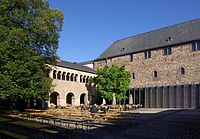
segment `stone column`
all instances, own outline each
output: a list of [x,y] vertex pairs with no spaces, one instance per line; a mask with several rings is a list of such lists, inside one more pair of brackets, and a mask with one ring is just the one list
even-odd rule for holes
[[129,104],[132,105],[133,103],[133,98],[131,93],[129,93]]
[[181,108],[181,86],[179,85],[177,85],[176,91],[177,95],[176,96],[177,100],[176,98],[177,102],[176,100],[176,106],[177,108]]
[[149,95],[148,88],[145,88],[145,108],[149,108]]
[[103,101],[102,104],[105,105],[106,105],[106,101],[103,97]]
[[188,107],[189,105],[189,96],[188,85],[184,85],[184,91],[183,89],[184,97],[184,105],[183,103],[184,108],[190,108]]
[[199,102],[198,100],[198,106],[200,109],[200,84],[198,85],[199,87],[198,92],[197,92],[199,97],[198,98]]
[[112,105],[116,105],[116,100],[115,93],[112,94],[113,98],[112,101]]
[[160,89],[160,105],[162,109],[164,106],[164,94],[163,90],[164,92],[164,88],[163,85]]
[[196,108],[196,85],[193,84],[191,87],[191,108]]
[[85,95],[84,99],[84,103],[87,107],[88,105],[88,97],[89,96]]
[[157,108],[161,108],[161,87],[157,87]]
[[170,108],[174,108],[174,98],[175,100],[174,95],[175,91],[174,93],[174,88],[175,87],[171,86],[169,88],[169,106]]
[[138,89],[139,95],[139,101],[138,101],[140,105],[141,103],[141,89],[140,88]]
[[151,97],[151,101],[149,102],[151,102],[150,107],[153,108],[154,108],[154,104],[155,100],[154,99],[154,95],[155,95],[153,91],[154,89],[152,86],[150,90]]
[[167,100],[168,102],[167,97],[167,87],[165,85],[163,88],[163,108],[167,108]]
[[136,105],[136,100],[135,95],[136,97],[135,93],[135,89],[136,91],[135,87],[133,93],[134,91],[134,105]]

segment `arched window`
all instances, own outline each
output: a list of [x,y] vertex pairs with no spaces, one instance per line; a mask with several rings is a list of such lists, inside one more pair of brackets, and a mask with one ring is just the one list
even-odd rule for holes
[[80,75],[80,82],[82,82],[82,76],[84,75]]
[[83,83],[87,82],[86,81],[86,76],[83,76]]
[[62,76],[62,80],[65,80],[65,76],[66,72],[63,72]]
[[54,70],[53,73],[53,79],[56,79],[56,72],[58,71]]
[[75,74],[74,79],[75,82],[77,82],[77,78],[78,74]]
[[154,71],[154,77],[155,77],[159,76],[157,75],[157,71]]
[[132,73],[132,79],[135,79],[135,73]]
[[57,75],[57,79],[59,79],[60,81],[61,77],[61,71],[58,71]]
[[89,81],[89,76],[87,76],[86,81],[87,84]]
[[182,67],[180,71],[182,76],[183,75],[185,74],[185,69]]
[[70,77],[70,81],[74,81],[74,73],[72,73]]
[[68,72],[66,76],[66,80],[69,81],[69,79],[70,73]]

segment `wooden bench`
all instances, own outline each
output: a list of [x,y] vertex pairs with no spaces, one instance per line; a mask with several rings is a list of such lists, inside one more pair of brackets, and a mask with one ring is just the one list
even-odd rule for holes
[[39,129],[39,131],[41,131],[43,133],[44,139],[46,135],[44,134],[48,134],[49,136],[50,138],[50,136],[55,137],[57,134],[58,136],[59,131],[54,130],[50,129],[42,128],[44,129]]
[[11,137],[17,139],[29,139],[29,137],[16,133],[8,130],[0,130],[0,134],[3,135]]
[[59,133],[59,131],[48,129],[44,129],[46,128],[42,129],[39,129],[39,131],[41,131],[45,133],[51,134],[55,134],[54,135]]

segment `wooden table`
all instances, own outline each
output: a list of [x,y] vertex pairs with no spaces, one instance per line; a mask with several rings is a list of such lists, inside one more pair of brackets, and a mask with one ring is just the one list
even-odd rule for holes
[[35,139],[35,133],[33,133],[37,131],[35,130],[42,129],[43,129],[50,126],[50,125],[43,124],[35,122],[23,121],[15,121],[11,122],[8,122],[14,125],[21,126],[22,127],[26,127],[26,128],[34,130],[34,132],[32,132]]
[[9,122],[9,123],[20,126],[26,127],[32,129],[41,129],[47,127],[49,127],[49,125],[39,123],[35,122],[21,121],[12,121],[14,122]]
[[0,121],[1,123],[6,122],[12,121],[10,120],[12,119],[7,119],[7,118],[0,117]]

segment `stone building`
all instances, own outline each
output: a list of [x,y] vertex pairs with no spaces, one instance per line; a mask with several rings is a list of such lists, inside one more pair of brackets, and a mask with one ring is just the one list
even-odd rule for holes
[[94,78],[96,75],[96,71],[88,67],[80,65],[81,64],[62,61],[58,61],[55,67],[50,65],[52,69],[50,73],[50,76],[53,80],[53,86],[52,91],[49,95],[50,100],[49,103],[49,108],[51,104],[58,106],[80,106],[80,104],[83,104],[88,105],[91,99],[89,94],[93,92],[92,91],[89,86],[88,87],[86,83],[88,82],[89,78]]
[[115,42],[97,58],[94,62],[94,68],[96,69],[105,66],[111,66],[112,64],[121,65],[125,65],[127,70],[132,74],[132,78],[129,91],[129,95],[133,95],[129,98],[133,98],[133,104],[141,104],[147,108],[196,108],[200,106],[200,35],[200,19],[190,21],[155,30],[141,34],[119,40]]

